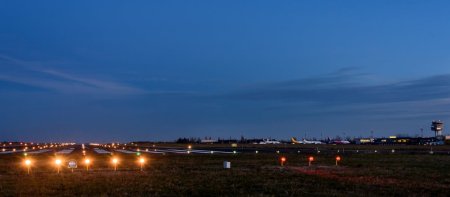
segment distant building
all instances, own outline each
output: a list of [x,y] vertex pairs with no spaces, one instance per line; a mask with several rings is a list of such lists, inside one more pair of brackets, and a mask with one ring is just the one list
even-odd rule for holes
[[445,136],[444,141],[445,144],[450,145],[450,136]]
[[418,137],[420,138],[408,137],[397,137],[391,136],[388,138],[376,138],[373,143],[373,144],[386,145],[400,144],[409,145],[437,145],[437,141],[436,138],[430,137],[431,138],[426,138]]
[[355,143],[356,144],[372,144],[374,142],[374,138],[356,138],[354,139]]
[[209,139],[203,139],[202,138],[201,143],[205,143],[210,144],[217,143],[218,141],[219,140]]

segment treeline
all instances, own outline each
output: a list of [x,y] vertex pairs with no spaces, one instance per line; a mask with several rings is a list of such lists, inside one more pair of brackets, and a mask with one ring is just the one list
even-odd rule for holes
[[176,141],[176,143],[201,143],[201,139],[199,138],[178,138]]

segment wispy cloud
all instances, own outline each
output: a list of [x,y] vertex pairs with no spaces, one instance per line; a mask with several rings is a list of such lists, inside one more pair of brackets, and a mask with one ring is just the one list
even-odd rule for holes
[[[409,80],[394,82],[387,84],[373,84],[373,82],[368,83],[366,79],[370,79],[370,75],[356,72],[350,69],[346,69],[326,75],[315,77],[289,81],[259,84],[251,87],[247,87],[233,92],[217,96],[218,99],[230,100],[234,102],[244,102],[264,108],[270,106],[270,110],[274,110],[281,114],[295,110],[300,117],[309,114],[324,115],[339,114],[349,116],[354,116],[360,114],[372,117],[412,117],[429,116],[446,114],[450,115],[449,113],[442,109],[450,106],[450,74],[431,76],[413,80]],[[276,110],[279,105],[282,109]]]
[[127,85],[121,83],[98,79],[93,77],[86,77],[67,73],[43,66],[40,62],[27,61],[0,54],[0,60],[4,60],[0,64],[11,65],[17,67],[19,67],[21,72],[16,71],[11,73],[6,72],[6,70],[0,76],[0,80],[41,88],[47,89],[63,93],[85,93],[99,95],[99,94],[110,95],[123,95],[142,94],[147,92],[145,90]]
[[450,98],[450,74],[426,77],[420,79],[405,81],[401,81],[393,83],[380,85],[368,85],[360,75],[338,74],[333,74],[312,78],[267,84],[262,85],[236,91],[223,96],[230,98],[245,100],[276,100],[298,102],[332,103],[339,104],[372,103],[384,103],[408,101],[419,101],[437,99]]

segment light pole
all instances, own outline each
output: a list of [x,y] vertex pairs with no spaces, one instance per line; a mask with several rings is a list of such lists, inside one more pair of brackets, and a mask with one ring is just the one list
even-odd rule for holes
[[314,162],[314,157],[312,156],[311,156],[308,158],[309,164],[310,167],[313,160]]
[[25,159],[25,164],[27,168],[27,174],[29,175],[30,174],[30,170],[31,162],[28,158],[26,161]]
[[281,166],[284,166],[284,164],[286,161],[286,156],[285,158],[284,156],[280,158],[280,162]]
[[60,159],[56,159],[55,162],[56,167],[57,165],[57,172],[59,175],[60,171],[60,166],[62,162]]
[[139,160],[140,166],[140,170],[143,171],[143,166],[145,162],[145,159],[144,158],[140,158]]
[[113,157],[112,162],[114,166],[114,171],[117,171],[117,167],[118,159],[117,158],[114,158]]
[[336,156],[336,166],[338,166],[338,162],[342,159],[341,158],[340,156]]
[[85,162],[84,160],[86,167],[86,171],[90,171],[89,170],[90,159],[85,159]]

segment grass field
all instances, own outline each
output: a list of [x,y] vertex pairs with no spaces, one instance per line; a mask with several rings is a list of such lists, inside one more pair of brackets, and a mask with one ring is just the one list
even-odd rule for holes
[[[168,154],[162,155],[141,153],[147,161],[142,172],[135,154],[114,153],[114,156],[121,159],[116,173],[110,163],[112,155],[97,154],[88,149],[86,154],[93,162],[88,173],[80,163],[83,158],[79,146],[72,154],[59,156],[66,161],[73,159],[79,161],[79,166],[73,173],[65,166],[58,175],[53,162],[55,157],[53,153],[26,156],[34,162],[29,176],[23,164],[24,155],[20,154],[0,155],[0,196],[7,196],[313,196],[450,196],[450,155],[446,154],[353,154],[341,154],[342,160],[339,166],[335,166],[335,154],[282,153],[278,154],[268,151],[256,154],[250,152],[238,154]],[[285,156],[287,161],[284,167],[279,166],[279,156]],[[311,154],[316,158],[312,166],[308,166],[307,159]],[[230,161],[232,169],[223,169],[223,161]],[[406,147],[388,147],[399,150]],[[437,149],[444,150],[450,148],[445,146]],[[330,149],[334,147],[321,148]]]

